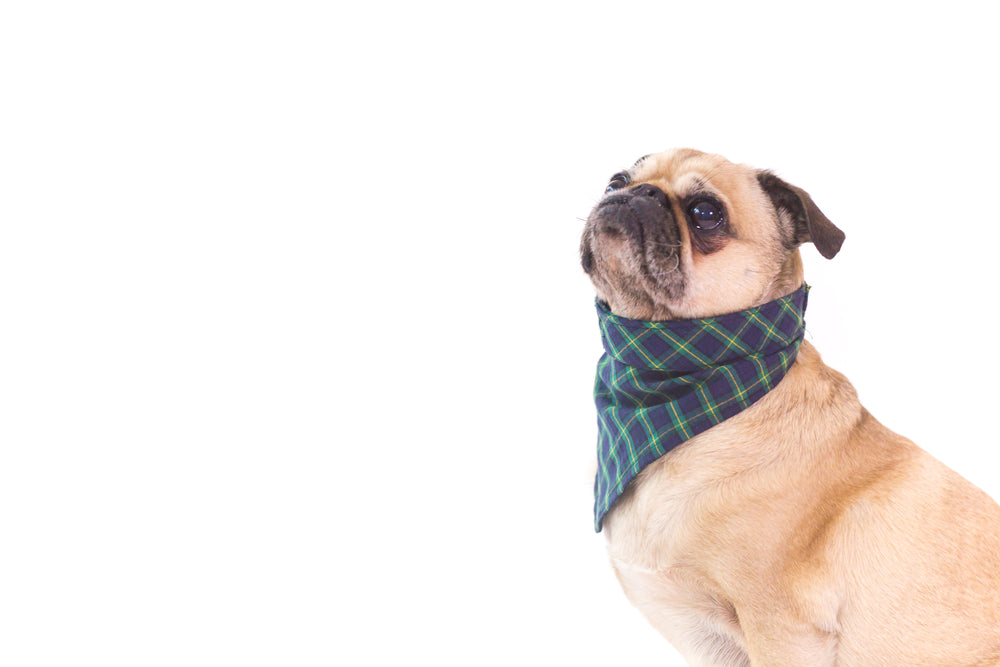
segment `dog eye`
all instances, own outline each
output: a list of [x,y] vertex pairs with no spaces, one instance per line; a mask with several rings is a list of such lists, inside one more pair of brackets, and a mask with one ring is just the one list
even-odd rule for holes
[[605,193],[608,193],[625,187],[630,184],[631,179],[628,173],[624,172],[620,172],[611,177],[610,181],[606,188]]
[[720,203],[710,199],[702,199],[694,202],[688,207],[688,216],[695,228],[699,230],[714,230],[720,227],[724,222],[724,212]]

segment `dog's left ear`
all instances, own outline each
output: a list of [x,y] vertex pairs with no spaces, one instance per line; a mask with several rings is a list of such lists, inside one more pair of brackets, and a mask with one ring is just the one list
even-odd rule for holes
[[810,240],[824,258],[831,259],[839,252],[846,235],[824,215],[806,191],[787,183],[769,171],[760,171],[758,175],[758,181],[764,191],[770,198],[772,203],[779,212],[784,210],[794,223],[794,235],[793,244],[797,246]]

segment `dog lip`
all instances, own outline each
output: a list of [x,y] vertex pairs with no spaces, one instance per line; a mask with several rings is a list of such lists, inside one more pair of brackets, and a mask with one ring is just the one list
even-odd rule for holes
[[622,244],[627,245],[636,262],[636,267],[653,282],[661,283],[666,275],[675,273],[679,269],[681,243],[677,224],[671,210],[652,196],[629,196],[625,195],[606,201],[596,208],[591,217],[595,248],[599,247],[602,238],[620,253]]

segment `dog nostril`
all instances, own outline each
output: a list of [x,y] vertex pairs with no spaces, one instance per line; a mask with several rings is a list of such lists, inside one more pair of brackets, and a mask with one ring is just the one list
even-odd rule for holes
[[646,183],[648,184],[642,184],[634,188],[632,191],[635,195],[652,198],[662,205],[666,206],[668,203],[668,197],[661,189],[654,185]]

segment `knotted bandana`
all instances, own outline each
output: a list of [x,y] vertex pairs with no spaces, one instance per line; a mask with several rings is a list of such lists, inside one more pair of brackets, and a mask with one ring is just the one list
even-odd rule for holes
[[795,292],[755,308],[704,319],[661,321],[632,320],[614,315],[603,302],[596,302],[605,353],[598,362],[594,394],[598,415],[598,470],[595,485],[595,530],[600,533],[603,518],[617,498],[644,467],[686,441],[752,405],[780,382],[793,362],[803,339],[808,286],[804,285]]

